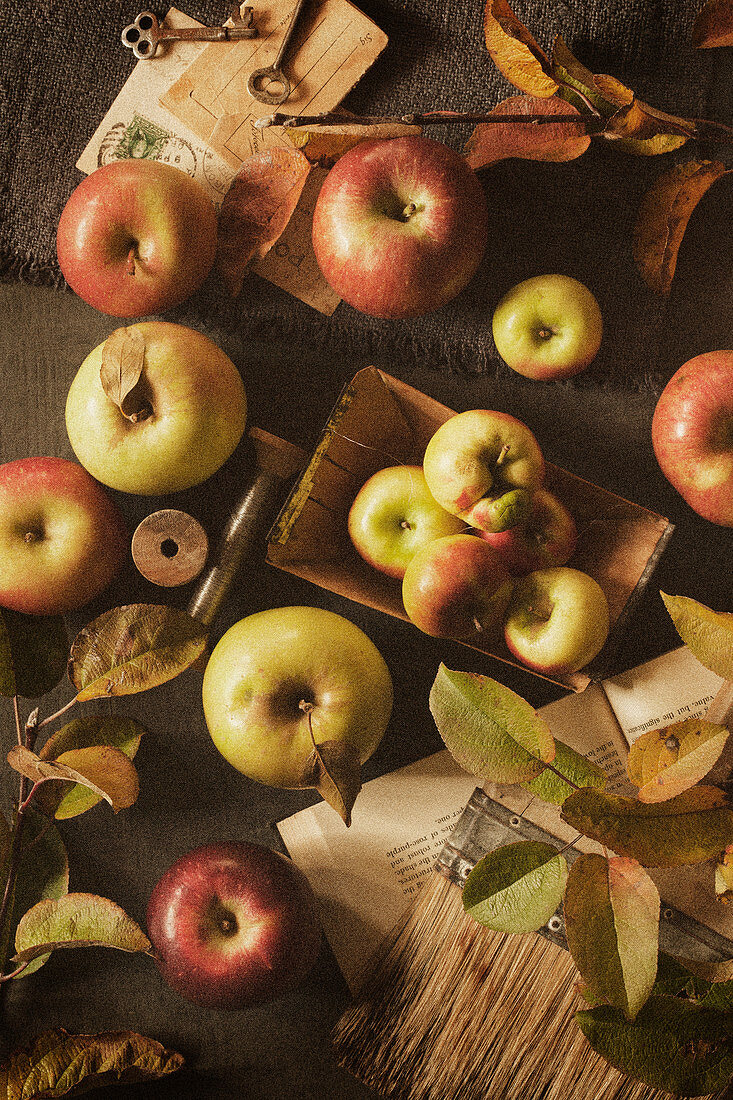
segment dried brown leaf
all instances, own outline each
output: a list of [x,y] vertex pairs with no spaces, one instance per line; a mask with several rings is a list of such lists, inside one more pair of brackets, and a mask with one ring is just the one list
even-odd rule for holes
[[311,167],[308,158],[297,149],[271,148],[246,158],[224,197],[219,217],[216,265],[222,279],[231,295],[236,296],[241,289],[244,273],[252,260],[263,258],[276,243],[285,229],[297,205]]
[[527,28],[516,16],[506,0],[487,0],[484,13],[484,28],[485,42],[493,61],[508,80],[523,92],[540,97],[552,96],[557,90],[558,85],[552,74],[552,67],[549,59]]
[[100,377],[103,390],[128,420],[135,421],[141,418],[149,404],[141,382],[145,360],[145,339],[140,329],[135,326],[118,328],[110,334],[104,344],[100,372]]
[[733,0],[708,0],[699,12],[693,27],[691,40],[694,47],[699,48],[709,48],[733,45]]
[[357,796],[361,789],[361,761],[359,753],[355,746],[346,741],[328,741],[316,743],[310,708],[303,706],[313,749],[305,765],[301,782],[303,787],[314,787],[329,805],[337,811],[347,827],[351,825],[351,812]]
[[43,760],[24,746],[16,745],[8,752],[7,760],[11,767],[35,783],[67,781],[80,784],[108,802],[116,812],[133,804],[139,792],[139,782],[136,769],[124,752],[111,746],[102,746],[74,749],[62,753],[57,760]]
[[468,163],[475,170],[486,167],[502,159],[515,158],[557,162],[575,159],[587,150],[590,140],[583,117],[577,108],[555,96],[541,98],[524,95],[510,97],[498,104],[489,114],[498,118],[507,115],[544,116],[577,114],[578,124],[568,121],[553,123],[508,122],[504,123],[479,123],[467,141],[464,152]]
[[634,230],[633,249],[634,258],[643,279],[652,290],[665,295],[669,293],[676,266],[679,249],[690,218],[697,205],[713,183],[727,172],[725,165],[717,161],[699,161],[693,160],[675,166],[658,178],[643,200]]
[[422,130],[420,126],[403,123],[385,123],[365,125],[344,122],[343,126],[321,126],[317,125],[292,128],[285,128],[284,132],[293,145],[302,152],[311,164],[327,168],[332,166],[338,158],[355,146],[366,140],[385,140],[400,137],[421,135]]

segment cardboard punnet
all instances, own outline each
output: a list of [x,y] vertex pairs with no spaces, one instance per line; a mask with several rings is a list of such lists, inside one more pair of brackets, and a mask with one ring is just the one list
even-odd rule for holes
[[[400,583],[380,573],[360,558],[349,540],[347,525],[348,511],[361,485],[379,468],[397,464],[421,464],[425,446],[436,429],[455,412],[375,367],[360,370],[341,393],[312,457],[296,483],[268,536],[267,560],[275,566],[309,580],[330,591],[405,620]],[[602,587],[609,602],[611,629],[606,646],[592,663],[578,673],[547,679],[576,691],[605,674],[625,622],[648,581],[673,529],[667,519],[548,463],[544,483],[571,511],[578,529],[578,546],[569,564],[592,575]],[[499,630],[470,646],[516,667],[523,667],[510,655]]]

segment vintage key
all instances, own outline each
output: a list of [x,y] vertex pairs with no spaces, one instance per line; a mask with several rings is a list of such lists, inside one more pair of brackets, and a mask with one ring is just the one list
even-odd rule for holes
[[200,27],[177,29],[161,26],[155,15],[149,11],[141,12],[134,21],[123,29],[121,36],[122,43],[133,51],[134,56],[139,60],[150,59],[155,55],[159,43],[167,41],[195,41],[199,42],[222,41],[233,41],[257,37],[257,30],[253,25],[253,7],[244,7],[240,13],[240,6],[236,4],[231,16],[232,26]]
[[305,0],[297,0],[286,32],[273,63],[269,66],[255,70],[249,75],[247,85],[248,93],[261,102],[272,105],[282,104],[288,97],[292,90],[291,82],[282,70],[281,66],[295,29],[301,10],[304,5]]

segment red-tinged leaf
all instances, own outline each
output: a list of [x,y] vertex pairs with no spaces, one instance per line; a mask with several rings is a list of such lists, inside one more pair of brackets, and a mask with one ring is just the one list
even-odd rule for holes
[[87,893],[69,893],[57,899],[45,899],[26,912],[18,924],[15,936],[15,962],[22,963],[47,954],[52,950],[94,946],[112,948],[128,952],[148,952],[151,947],[150,941],[136,922],[117,904],[106,898]]
[[697,48],[709,48],[725,46],[733,46],[733,0],[707,0],[698,15],[692,29],[692,45]]
[[36,783],[55,782],[69,782],[81,785],[107,801],[116,812],[133,804],[139,792],[139,783],[136,770],[127,755],[120,750],[109,746],[103,746],[75,749],[62,753],[57,760],[46,761],[23,746],[15,746],[8,754],[7,759],[11,767]]
[[639,801],[650,803],[666,800],[694,786],[708,773],[720,756],[729,736],[729,730],[720,724],[698,719],[688,719],[663,728],[649,731],[637,739],[631,747],[627,763],[628,778],[639,787]]
[[484,28],[485,42],[493,61],[508,80],[521,91],[534,96],[544,97],[551,96],[557,91],[558,85],[552,74],[550,61],[526,26],[517,18],[506,0],[486,0],[484,16]]
[[245,271],[253,259],[262,259],[276,243],[285,229],[297,205],[311,167],[309,160],[298,149],[272,148],[252,155],[244,161],[224,198],[219,217],[216,264],[221,277],[233,297],[240,291]]
[[634,258],[643,279],[652,290],[664,295],[669,293],[676,266],[679,249],[690,218],[697,205],[714,182],[727,172],[723,163],[716,161],[689,161],[674,167],[659,177],[642,202],[634,230],[633,249]]
[[555,97],[543,98],[524,96],[514,96],[502,101],[489,113],[498,118],[507,115],[540,115],[544,116],[577,114],[578,122],[539,123],[515,122],[478,124],[469,138],[464,151],[468,163],[474,170],[486,167],[502,159],[515,158],[559,162],[575,159],[587,150],[590,142],[583,116],[574,106]]
[[572,794],[563,804],[561,816],[569,825],[620,855],[638,860],[642,865],[650,867],[671,867],[704,862],[717,856],[724,850],[733,834],[733,808],[722,791],[715,787],[699,785],[665,801],[656,803],[643,803],[635,799],[609,794],[594,788],[585,788]]
[[608,859],[596,854],[583,854],[577,858],[570,870],[565,891],[564,909],[568,947],[582,977],[590,999],[596,1003],[606,1003],[620,1009],[629,1020],[635,1017],[651,993],[656,978],[660,901],[657,889],[650,877],[635,860],[615,857]]
[[181,1054],[167,1050],[158,1042],[133,1032],[110,1032],[98,1034],[73,1035],[59,1028],[39,1035],[29,1048],[13,1052],[0,1068],[0,1095],[6,1100],[51,1100],[62,1097],[70,1097],[113,1083],[131,1084],[157,1079],[173,1072],[183,1065]]
[[292,144],[303,153],[310,163],[322,167],[331,167],[339,157],[360,143],[366,140],[385,140],[399,137],[420,135],[422,131],[420,126],[403,123],[384,123],[367,125],[346,122],[342,125],[319,125],[285,128],[284,132]]

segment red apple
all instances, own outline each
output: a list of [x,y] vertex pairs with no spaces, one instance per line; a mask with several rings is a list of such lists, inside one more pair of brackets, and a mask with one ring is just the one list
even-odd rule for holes
[[198,289],[212,267],[216,250],[217,222],[215,207],[201,185],[182,171],[168,164],[144,159],[117,160],[94,171],[77,186],[64,207],[57,229],[57,252],[60,268],[68,284],[84,301],[104,313],[122,317],[135,317],[160,312],[177,305]]
[[320,948],[321,932],[314,895],[305,875],[284,855],[255,843],[218,842],[198,847],[181,856],[162,876],[152,891],[147,910],[147,927],[162,977],[180,996],[209,1008],[240,1009],[277,998],[297,985],[313,966]]
[[485,251],[488,217],[485,196],[478,178],[460,154],[443,144],[419,135],[391,139],[364,141],[344,154],[330,171],[320,191],[313,218],[313,244],[320,270],[337,294],[356,309],[373,316],[388,318],[409,318],[443,306],[463,290],[473,276]]
[[511,575],[520,576],[545,567],[565,564],[573,554],[577,540],[577,530],[573,517],[563,503],[553,494],[545,489],[537,489],[532,496],[529,517],[523,522],[501,532],[479,532],[499,553]]
[[462,640],[477,639],[500,622],[510,598],[513,583],[500,556],[487,542],[472,534],[454,534],[431,541],[412,558],[405,571],[402,590],[404,608],[410,620],[425,633],[435,636]]
[[35,457],[12,461],[0,466],[0,606],[32,614],[58,614],[78,608],[95,597],[106,587],[122,566],[127,552],[128,535],[122,515],[105,491],[81,465],[65,459],[50,457]]
[[652,419],[652,443],[657,460],[664,475],[694,511],[707,520],[722,526],[733,527],[733,350],[720,350],[701,354],[691,359],[676,371],[662,391]]

